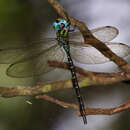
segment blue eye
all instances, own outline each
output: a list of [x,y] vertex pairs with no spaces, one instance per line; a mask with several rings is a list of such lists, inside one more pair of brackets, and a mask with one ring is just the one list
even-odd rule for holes
[[68,25],[67,21],[59,18],[59,19],[56,20],[53,24],[54,29],[57,31],[61,29],[60,26],[62,24],[64,24],[64,27],[67,27]]
[[56,20],[53,24],[53,26],[56,31],[60,30],[60,26],[58,22],[57,24]]
[[60,20],[59,24],[64,24],[65,28],[66,26],[67,28],[68,24],[66,20]]

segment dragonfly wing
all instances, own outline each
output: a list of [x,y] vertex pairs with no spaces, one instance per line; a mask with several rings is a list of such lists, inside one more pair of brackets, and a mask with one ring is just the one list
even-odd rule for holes
[[29,57],[33,57],[44,51],[49,48],[57,44],[57,43],[56,39],[51,38],[47,38],[41,41],[29,43],[28,45],[22,45],[18,47],[12,47],[0,48],[0,64],[11,64],[15,62],[20,61],[24,59],[28,59]]
[[[96,38],[103,42],[107,42],[113,40],[118,34],[118,29],[114,28],[116,27],[108,26],[103,26],[105,27],[101,27],[94,29],[92,29],[91,32]],[[72,32],[74,33],[70,33],[69,38],[70,36],[70,41],[74,41],[83,43],[84,41],[84,40],[81,33],[79,32]]]
[[[104,63],[109,61],[109,59],[107,58],[98,51],[98,50],[91,46],[86,47],[76,46],[71,45],[71,55],[74,60],[80,63],[85,64],[99,64]],[[124,57],[130,54],[130,47],[124,44],[120,43],[106,43],[107,46],[115,53],[119,56],[122,57]]]
[[101,27],[96,29],[91,30],[91,31],[96,38],[103,42],[107,42],[112,40],[117,36],[119,32],[118,29],[114,28],[116,27],[108,26],[103,26],[105,27]]
[[70,43],[72,41],[74,41],[83,43],[84,41],[82,34],[79,32],[71,32],[73,33],[69,33],[69,39]]
[[11,49],[1,49],[0,52],[0,63],[3,64],[7,64],[11,63],[11,64],[15,62],[23,59],[29,57],[34,56],[35,50],[32,48],[27,48],[29,47],[25,48],[21,48],[15,49],[17,48],[13,49],[15,48]]
[[48,65],[47,61],[50,60],[62,61],[64,58],[64,54],[63,50],[60,47],[54,46],[50,48],[45,52],[45,51],[41,54],[35,57],[30,58],[16,62],[10,65],[8,69],[7,70],[7,75],[13,77],[20,77],[18,78],[22,77],[35,76],[40,75],[44,73],[48,72],[54,69],[53,67],[48,66]]

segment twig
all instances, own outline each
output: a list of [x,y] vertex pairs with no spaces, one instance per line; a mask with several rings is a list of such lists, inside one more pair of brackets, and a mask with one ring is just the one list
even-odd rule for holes
[[[127,103],[126,103],[122,105],[116,107],[110,108],[86,108],[86,114],[89,115],[111,115],[124,111],[128,109],[130,109],[130,102],[129,102]],[[80,116],[81,116],[79,112],[78,114]]]
[[70,108],[68,107],[75,109],[75,110],[79,110],[79,107],[77,105],[64,102],[51,97],[47,95],[40,95],[35,97],[38,99],[43,99],[51,102],[59,105],[65,108]]
[[[49,83],[41,83],[32,87],[16,86],[11,88],[4,86],[0,86],[0,96],[2,97],[6,97],[10,98],[8,97],[23,96],[34,96],[47,93],[50,92],[59,90],[64,89],[70,88],[74,87],[72,85],[72,81],[70,80],[64,80],[62,81],[57,81]],[[79,76],[78,78],[80,86],[81,87],[83,87],[90,86],[91,82],[86,78],[82,76]]]
[[[43,94],[50,92],[59,90],[63,89],[72,88],[72,82],[69,78],[69,80],[65,80],[52,82],[48,83],[41,83],[35,86],[31,87],[17,86],[10,88],[9,88],[5,86],[0,86],[0,93],[1,97],[7,97],[24,96],[33,96]],[[84,75],[82,76],[78,76],[78,79],[80,87],[85,87],[93,85],[102,85],[109,84],[122,81],[125,80],[129,80],[130,78],[130,74],[128,73],[123,72],[115,73],[102,73],[90,72],[78,67],[75,67],[77,72],[80,74]],[[54,67],[58,67],[67,69],[67,67],[66,63],[59,62],[53,61],[51,61],[48,63]],[[88,77],[85,77],[86,76]]]
[[[103,84],[104,84],[104,82],[110,83],[114,82],[118,82],[124,80],[130,80],[130,73],[124,72],[109,73],[99,72],[93,72],[86,70],[83,69],[79,67],[75,66],[75,68],[76,72],[80,74],[81,75],[86,76],[84,77],[88,76],[89,79],[93,82],[93,81],[97,83],[97,84],[101,84],[101,80],[100,82],[101,79]],[[48,63],[50,66],[59,68],[68,69],[67,63],[65,62],[52,61],[48,61]]]
[[[112,115],[126,110],[130,108],[130,102],[126,103],[122,105],[116,107],[110,108],[88,108],[88,107],[85,109],[86,113],[86,115]],[[75,104],[67,103],[56,99],[46,95],[39,95],[41,96],[36,96],[37,99],[42,99],[52,102],[61,106],[65,108],[71,108],[75,110],[79,110],[79,107]],[[78,114],[80,116],[81,116],[79,111]]]

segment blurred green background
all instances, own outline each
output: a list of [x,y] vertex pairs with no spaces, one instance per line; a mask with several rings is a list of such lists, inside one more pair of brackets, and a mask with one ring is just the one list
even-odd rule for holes
[[[16,45],[18,46],[22,43],[23,44],[27,44],[32,41],[35,40],[39,40],[39,39],[41,35],[41,27],[43,32],[46,28],[47,20],[44,18],[47,16],[46,11],[52,11],[52,9],[47,2],[43,0],[35,2],[36,1],[26,0],[0,0],[0,47],[3,48],[8,47],[12,47]],[[32,109],[38,108],[42,108],[41,105],[43,103],[38,103],[33,106],[26,103],[26,100],[32,99],[28,97],[16,97],[8,99],[0,98],[0,130],[18,130],[29,129],[33,124],[28,120],[31,120],[31,111],[35,112]],[[26,78],[13,78],[6,75],[6,69],[8,68],[9,64],[0,64],[0,86],[8,86],[8,87],[20,85],[26,86],[30,86],[35,85],[36,81],[36,79],[32,77]],[[42,113],[41,109],[41,113],[36,111],[36,116],[37,115]],[[44,127],[42,126],[38,126],[42,128]],[[40,121],[35,121],[39,122],[40,125]],[[43,21],[44,19],[44,23],[43,25]],[[24,41],[22,42],[19,41]]]

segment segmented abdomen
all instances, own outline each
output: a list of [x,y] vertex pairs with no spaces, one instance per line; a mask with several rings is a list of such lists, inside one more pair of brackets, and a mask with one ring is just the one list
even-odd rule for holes
[[79,104],[80,112],[84,122],[84,124],[87,124],[87,122],[85,108],[84,104],[83,99],[80,93],[80,88],[79,87],[77,78],[74,65],[73,66],[73,62],[70,54],[70,47],[68,43],[64,41],[62,37],[61,37],[59,42],[60,42],[64,49],[67,55],[68,63],[69,70],[71,71],[72,79],[73,88],[75,89],[76,94]]

